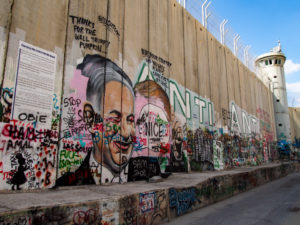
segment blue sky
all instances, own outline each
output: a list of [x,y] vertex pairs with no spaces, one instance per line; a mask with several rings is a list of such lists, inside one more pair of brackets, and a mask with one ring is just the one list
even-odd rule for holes
[[[281,42],[282,50],[286,57],[285,70],[288,95],[288,102],[289,106],[300,107],[300,0],[214,0],[209,0],[211,3],[211,11],[220,19],[228,19],[228,24],[234,31],[240,35],[243,42],[247,45],[251,45],[251,53],[257,56],[261,54],[269,52],[271,48],[276,47],[278,39]],[[187,0],[187,4],[195,4],[199,1],[200,8],[204,0],[197,1]],[[209,19],[214,19],[214,14]]]

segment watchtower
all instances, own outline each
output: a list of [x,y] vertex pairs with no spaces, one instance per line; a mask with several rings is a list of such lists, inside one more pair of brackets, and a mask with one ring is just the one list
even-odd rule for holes
[[270,89],[273,95],[273,102],[275,118],[276,125],[277,141],[285,140],[289,142],[291,141],[290,128],[290,123],[288,109],[287,95],[285,77],[284,69],[284,65],[286,58],[283,52],[282,54],[280,41],[278,41],[278,46],[274,47],[269,53],[261,54],[263,55],[258,56],[255,62],[259,74],[263,81],[270,80]]

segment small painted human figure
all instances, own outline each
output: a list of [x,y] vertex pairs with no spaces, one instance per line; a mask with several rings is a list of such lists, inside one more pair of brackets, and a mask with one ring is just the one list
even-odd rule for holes
[[12,188],[12,190],[15,190],[15,185],[17,188],[17,190],[20,190],[20,188],[19,186],[25,183],[27,180],[25,173],[25,171],[29,169],[29,167],[25,165],[25,157],[24,159],[21,153],[17,153],[16,156],[17,159],[19,164],[18,170],[15,172],[11,180]]

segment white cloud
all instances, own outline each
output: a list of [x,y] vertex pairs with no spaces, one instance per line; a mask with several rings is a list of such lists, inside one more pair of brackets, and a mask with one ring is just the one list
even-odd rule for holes
[[300,93],[300,82],[296,82],[294,83],[286,83],[286,87],[288,92],[299,93]]
[[286,83],[286,86],[288,94],[288,105],[292,107],[300,107],[300,82],[297,82],[293,83]]
[[289,100],[289,107],[300,107],[300,98],[295,96],[292,96]]
[[300,107],[300,98],[297,98],[295,101],[295,107]]
[[300,71],[300,63],[295,63],[291,60],[290,59],[286,60],[284,67],[285,73],[285,74],[289,75],[287,74],[290,74]]

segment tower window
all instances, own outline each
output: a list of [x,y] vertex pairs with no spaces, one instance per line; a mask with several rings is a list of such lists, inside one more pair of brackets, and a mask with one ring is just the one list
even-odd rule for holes
[[272,60],[269,60],[269,64],[272,65]]
[[275,64],[278,64],[278,60],[276,58],[275,60]]
[[279,64],[281,64],[281,60],[279,58],[278,63]]
[[277,125],[280,127],[283,125],[280,123]]
[[280,102],[280,100],[278,99],[275,101]]
[[273,78],[277,78],[277,76],[273,76]]
[[268,65],[268,60],[265,60],[265,65]]

